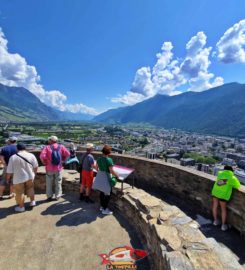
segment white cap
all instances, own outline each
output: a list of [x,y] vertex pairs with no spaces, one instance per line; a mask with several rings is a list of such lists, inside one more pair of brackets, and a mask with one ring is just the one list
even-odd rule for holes
[[57,142],[58,141],[58,137],[56,136],[51,136],[47,139],[52,141],[54,142]]
[[9,137],[8,141],[17,141],[17,137],[13,136]]
[[94,147],[95,146],[91,143],[87,143],[86,145],[86,149],[90,149]]

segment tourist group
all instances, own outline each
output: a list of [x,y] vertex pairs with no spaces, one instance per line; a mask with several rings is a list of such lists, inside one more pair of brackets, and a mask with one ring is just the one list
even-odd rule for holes
[[[9,198],[15,197],[17,205],[14,210],[17,212],[25,212],[25,195],[30,198],[30,207],[36,206],[34,190],[34,179],[38,169],[38,161],[34,154],[27,151],[24,143],[17,143],[17,137],[11,137],[6,141],[7,145],[3,147],[0,152],[0,160],[4,167],[0,182],[0,199],[2,199],[6,186],[10,185],[10,193]],[[103,215],[110,215],[114,213],[108,207],[111,196],[112,187],[116,184],[118,177],[117,173],[113,169],[113,161],[109,156],[111,152],[111,147],[105,144],[102,150],[102,156],[95,160],[92,154],[93,148],[93,144],[87,142],[86,151],[81,157],[78,168],[80,175],[80,195],[79,199],[88,203],[95,203],[90,197],[92,188],[100,191],[100,202],[101,206],[100,210]],[[43,148],[39,157],[46,170],[46,189],[47,201],[59,200],[62,195],[62,173],[63,165],[74,153],[74,149],[68,149],[58,141],[57,136],[52,136],[48,138],[48,144]],[[55,189],[53,193],[53,182]]]
[[[17,138],[11,137],[6,141],[7,145],[2,148],[0,152],[0,160],[4,166],[2,175],[0,181],[0,199],[3,199],[3,194],[7,185],[10,185],[10,198],[15,197],[17,205],[14,210],[17,212],[25,212],[25,193],[30,199],[30,206],[33,207],[36,205],[34,192],[34,180],[38,167],[38,162],[35,155],[26,150],[26,146],[22,143],[17,143]],[[113,214],[108,206],[111,196],[112,187],[115,185],[119,177],[113,168],[113,160],[109,156],[111,152],[111,147],[105,144],[102,150],[102,156],[95,160],[92,154],[93,148],[93,144],[87,143],[86,148],[86,152],[82,154],[79,163],[78,169],[80,173],[80,195],[79,199],[88,203],[94,203],[90,196],[92,189],[100,191],[100,210],[102,214],[107,215]],[[59,142],[57,136],[52,136],[48,138],[48,144],[41,150],[40,159],[46,169],[46,189],[47,201],[59,200],[62,195],[62,174],[63,164],[70,158],[75,158],[75,153],[74,144],[69,150]],[[214,220],[212,224],[216,226],[221,225],[221,229],[225,232],[228,228],[226,223],[227,215],[227,204],[231,198],[233,188],[237,189],[240,187],[240,183],[233,173],[233,168],[229,166],[225,166],[223,171],[219,172],[212,190],[212,210]],[[218,218],[218,205],[221,209],[221,223]],[[53,181],[55,186],[54,195],[53,192]]]

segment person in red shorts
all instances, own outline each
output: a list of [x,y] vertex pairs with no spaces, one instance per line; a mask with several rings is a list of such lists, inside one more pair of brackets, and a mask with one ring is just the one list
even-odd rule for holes
[[[90,203],[94,203],[94,201],[90,198],[93,181],[94,176],[93,169],[95,166],[95,161],[93,155],[91,154],[93,150],[93,144],[89,143],[87,143],[86,148],[86,153],[82,155],[81,160],[81,165],[82,169],[81,174],[81,178],[80,195],[80,199],[81,201],[85,200],[85,202]],[[84,192],[85,190],[85,194],[84,196]]]

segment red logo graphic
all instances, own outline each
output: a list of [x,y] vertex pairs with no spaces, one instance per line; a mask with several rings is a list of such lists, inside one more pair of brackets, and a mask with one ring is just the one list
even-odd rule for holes
[[147,256],[148,254],[146,251],[137,249],[132,249],[134,248],[126,246],[124,247],[119,247],[112,250],[108,255],[106,254],[99,254],[99,255],[102,259],[102,263],[100,264],[106,264],[107,269],[129,269],[127,270],[133,269],[137,269],[137,267],[135,264],[135,262]]

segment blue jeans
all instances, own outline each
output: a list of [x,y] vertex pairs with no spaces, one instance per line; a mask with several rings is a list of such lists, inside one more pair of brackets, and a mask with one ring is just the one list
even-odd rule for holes
[[48,198],[52,198],[53,194],[53,188],[52,190],[53,184],[53,179],[55,182],[55,197],[58,198],[62,195],[62,176],[61,171],[57,171],[59,172],[47,172],[46,175],[46,193]]

